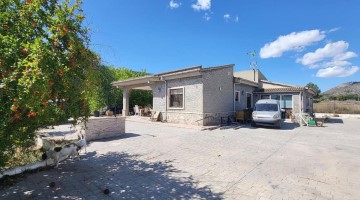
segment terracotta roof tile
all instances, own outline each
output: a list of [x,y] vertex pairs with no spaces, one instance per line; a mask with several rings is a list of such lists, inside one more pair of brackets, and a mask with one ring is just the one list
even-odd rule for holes
[[300,92],[305,90],[305,88],[303,87],[285,87],[283,88],[265,88],[267,89],[262,88],[255,91],[256,92],[264,92],[268,93],[273,92]]

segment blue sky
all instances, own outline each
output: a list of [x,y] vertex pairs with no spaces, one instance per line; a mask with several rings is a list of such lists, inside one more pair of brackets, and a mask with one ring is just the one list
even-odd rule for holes
[[323,92],[344,82],[360,81],[360,27],[359,23],[360,15],[360,3],[356,0],[303,0],[299,1],[279,0],[143,0],[85,0],[83,6],[86,17],[85,25],[90,26],[91,48],[99,54],[105,64],[117,67],[125,67],[135,70],[145,69],[149,73],[158,73],[198,65],[206,67],[228,64],[235,64],[235,71],[250,69],[249,65],[250,59],[247,53],[254,50],[258,67],[268,79],[272,81],[304,86],[309,82],[316,83]]

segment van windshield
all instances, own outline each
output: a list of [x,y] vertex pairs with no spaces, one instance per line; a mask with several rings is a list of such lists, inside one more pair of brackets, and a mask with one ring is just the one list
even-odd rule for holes
[[278,105],[276,104],[256,104],[255,106],[255,110],[258,111],[278,111]]

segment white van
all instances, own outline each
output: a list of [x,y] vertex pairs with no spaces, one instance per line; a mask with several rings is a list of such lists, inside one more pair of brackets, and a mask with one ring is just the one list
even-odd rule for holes
[[281,128],[281,113],[280,104],[278,100],[270,99],[261,99],[256,102],[252,115],[252,121],[251,125],[253,126],[260,125],[268,125],[273,126],[277,128]]

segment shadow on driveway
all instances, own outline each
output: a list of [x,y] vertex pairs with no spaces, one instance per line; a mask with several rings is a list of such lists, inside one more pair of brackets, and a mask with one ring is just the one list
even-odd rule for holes
[[[137,160],[137,155],[129,155],[125,153],[117,153],[113,152],[103,155],[99,155],[94,152],[88,152],[81,161],[77,161],[67,160],[60,164],[58,169],[54,168],[32,174],[27,174],[25,178],[17,182],[12,186],[8,186],[0,190],[0,199],[29,199],[27,198],[42,199],[56,198],[65,199],[131,199],[221,199],[223,194],[212,192],[210,187],[197,187],[196,181],[185,172],[175,169],[171,164],[172,161],[149,163],[143,161]],[[109,189],[110,193],[108,196],[103,193],[104,189]],[[48,186],[50,182],[55,182],[55,187]]]
[[325,122],[328,123],[342,123],[340,124],[344,123],[342,119],[340,118],[330,118]]
[[97,142],[107,142],[116,140],[125,139],[136,137],[142,136],[140,134],[130,133],[123,133],[125,134],[120,134],[122,135],[112,137],[106,138],[95,140]]
[[[240,123],[232,123],[234,124],[226,125],[222,125],[210,127],[206,127],[201,130],[201,131],[205,131],[222,130],[227,130],[231,129],[235,130],[242,129],[254,129],[258,128],[273,129],[278,129],[270,126],[262,126],[258,125],[255,127],[251,126],[251,124],[249,123],[242,124]],[[282,125],[281,130],[292,130],[300,126],[299,125],[298,123],[287,122],[283,122]]]

